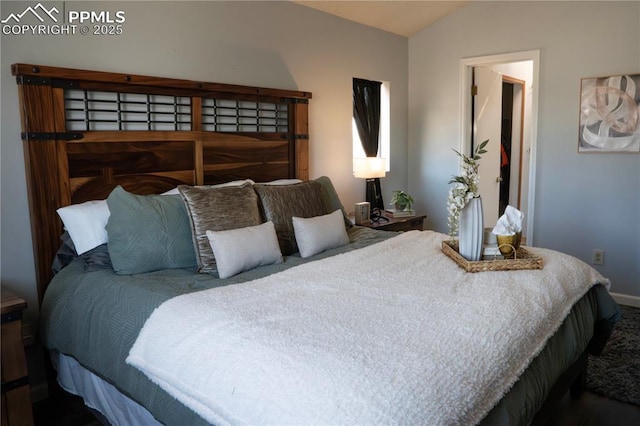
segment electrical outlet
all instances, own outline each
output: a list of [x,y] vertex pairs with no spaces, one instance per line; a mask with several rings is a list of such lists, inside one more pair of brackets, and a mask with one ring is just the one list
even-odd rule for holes
[[592,264],[597,265],[603,265],[604,263],[604,250],[598,249],[594,249],[592,255]]

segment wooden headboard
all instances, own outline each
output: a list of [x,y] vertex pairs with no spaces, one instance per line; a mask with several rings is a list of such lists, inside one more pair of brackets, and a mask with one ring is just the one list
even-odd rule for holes
[[202,185],[247,178],[260,181],[288,178],[308,179],[308,103],[312,93],[273,89],[24,64],[12,64],[12,73],[17,79],[27,179],[38,292],[40,301],[52,276],[51,263],[61,242],[62,224],[55,211],[60,207],[89,200],[106,198],[115,186],[121,185],[129,191],[141,194],[159,193],[181,184]]

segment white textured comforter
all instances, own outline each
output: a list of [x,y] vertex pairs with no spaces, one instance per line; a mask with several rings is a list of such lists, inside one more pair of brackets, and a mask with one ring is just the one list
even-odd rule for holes
[[544,258],[544,270],[466,273],[440,251],[443,234],[413,231],[356,251],[306,264],[251,282],[179,296],[162,304],[146,322],[127,360],[173,396],[211,422],[218,424],[476,424],[505,394],[569,313],[570,307],[596,283],[609,284],[595,270],[575,258],[549,250],[530,249]]

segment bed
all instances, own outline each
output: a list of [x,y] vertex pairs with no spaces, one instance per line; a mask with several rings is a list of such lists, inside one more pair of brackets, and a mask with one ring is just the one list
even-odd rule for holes
[[[482,424],[523,424],[544,422],[550,403],[584,375],[587,352],[599,353],[620,313],[607,291],[608,281],[582,262],[551,250],[529,248],[545,260],[542,271],[465,273],[439,250],[445,235],[429,231],[398,234],[351,226],[329,178],[308,179],[308,92],[269,89],[20,64],[11,66],[19,87],[29,195],[41,303],[40,339],[51,352],[61,386],[79,395],[112,424],[375,423]],[[100,217],[97,236],[75,222],[87,212]]]

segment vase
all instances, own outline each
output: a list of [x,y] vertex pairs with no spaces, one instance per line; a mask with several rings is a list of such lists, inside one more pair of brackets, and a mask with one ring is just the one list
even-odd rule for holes
[[512,235],[496,235],[497,240],[498,248],[501,253],[505,259],[513,259],[516,257],[518,248],[519,248],[521,240],[521,231]]
[[482,256],[484,227],[483,216],[482,201],[480,197],[476,197],[471,199],[464,208],[460,211],[459,222],[459,251],[461,256],[470,261],[476,261],[480,260]]

